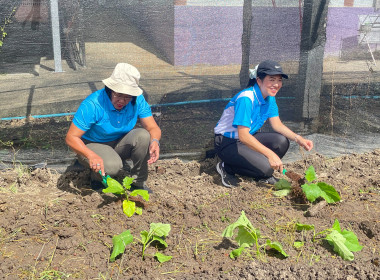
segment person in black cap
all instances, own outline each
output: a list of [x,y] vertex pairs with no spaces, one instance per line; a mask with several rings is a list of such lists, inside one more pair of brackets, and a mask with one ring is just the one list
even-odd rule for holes
[[[289,139],[294,141],[309,152],[313,147],[313,142],[295,133],[282,123],[279,117],[278,109],[275,98],[276,95],[282,86],[282,78],[288,79],[287,75],[283,73],[282,67],[276,61],[266,60],[257,65],[255,69],[250,69],[250,79],[246,88],[234,96],[229,102],[225,108],[223,113],[214,130],[215,136],[214,143],[216,152],[221,161],[217,163],[216,169],[221,176],[223,185],[227,187],[237,187],[239,182],[235,174],[252,177],[261,183],[272,186],[279,180],[273,176],[274,170],[283,171],[283,165],[281,159],[286,153],[290,144]],[[259,132],[260,129],[268,118],[274,132]]]

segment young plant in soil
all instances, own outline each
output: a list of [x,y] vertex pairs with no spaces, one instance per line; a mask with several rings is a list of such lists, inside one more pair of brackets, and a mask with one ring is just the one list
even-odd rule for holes
[[108,176],[107,177],[107,188],[102,190],[105,193],[113,193],[113,194],[125,196],[125,200],[124,200],[122,205],[124,214],[130,217],[135,213],[139,215],[143,214],[142,213],[142,208],[137,206],[135,202],[128,199],[131,197],[141,196],[145,201],[149,201],[149,195],[148,191],[139,189],[128,192],[134,179],[128,176],[123,179],[123,186],[117,181]]
[[[166,238],[169,233],[171,229],[171,228],[170,224],[155,223],[151,223],[149,232],[145,231],[141,231],[140,234],[141,240],[139,240],[143,246],[142,253],[142,259],[144,259],[145,255],[145,250],[152,242],[156,241],[166,248],[168,246],[164,239]],[[166,256],[162,254],[157,252],[155,255],[160,262],[163,262],[171,259],[171,256]]]
[[[333,203],[337,202],[341,200],[340,196],[333,186],[329,185],[324,182],[314,182],[317,178],[315,170],[313,166],[311,166],[306,170],[304,179],[302,178],[296,178],[295,182],[301,186],[302,190],[308,201],[312,203],[317,199],[321,197],[328,203]],[[285,196],[292,192],[295,194],[294,187],[292,188],[291,183],[285,179],[281,179],[275,186],[277,191],[273,195],[280,196]],[[293,174],[286,175],[294,180],[293,176],[289,176]],[[298,193],[297,196],[301,196]],[[297,185],[298,189],[300,187]]]
[[297,230],[302,231],[313,230],[313,242],[315,242],[318,235],[327,235],[323,239],[327,241],[333,248],[336,253],[345,260],[353,261],[354,257],[353,252],[359,251],[364,247],[359,244],[358,239],[354,232],[346,230],[342,231],[339,222],[336,218],[332,227],[322,231],[318,233],[315,233],[314,225],[301,224],[297,224]]
[[[170,224],[155,223],[151,223],[149,232],[145,231],[140,232],[141,239],[135,238],[143,245],[142,252],[142,260],[145,256],[145,250],[152,242],[157,241],[166,248],[168,246],[164,239],[166,238],[169,233],[171,229]],[[124,253],[126,246],[132,242],[134,238],[130,232],[131,231],[127,230],[122,233],[113,237],[112,239],[113,243],[113,250],[110,257],[110,261],[113,262],[117,256]],[[167,256],[157,251],[154,256],[161,263],[168,261],[173,257],[171,256]]]
[[230,253],[230,258],[234,259],[240,256],[243,251],[251,250],[249,248],[255,245],[256,249],[256,256],[259,260],[264,258],[263,253],[266,247],[268,247],[277,251],[285,257],[289,257],[282,248],[282,245],[278,242],[273,242],[269,239],[266,240],[266,243],[260,245],[259,240],[261,237],[260,230],[253,227],[253,226],[246,216],[244,211],[242,211],[240,216],[237,221],[233,223],[226,227],[221,236],[229,238],[233,237],[235,229],[238,228],[238,232],[235,239],[238,242],[239,248],[234,250]]
[[332,246],[334,251],[345,260],[349,260],[350,261],[354,260],[353,252],[357,252],[361,250],[364,246],[360,245],[357,237],[354,232],[347,230],[342,231],[339,222],[336,218],[332,227],[321,232],[316,234],[313,239],[314,240],[317,235],[328,234],[323,239],[328,241],[328,243]]

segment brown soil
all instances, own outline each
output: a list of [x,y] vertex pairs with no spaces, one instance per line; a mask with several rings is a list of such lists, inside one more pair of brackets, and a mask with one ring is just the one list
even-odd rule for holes
[[[215,170],[216,158],[200,162],[192,161],[186,163],[177,159],[160,161],[150,166],[149,185],[154,191],[141,216],[135,215],[129,218],[123,214],[120,199],[112,194],[102,194],[89,189],[89,172],[68,171],[61,175],[51,169],[38,169],[30,171],[23,167],[0,171],[0,279],[380,279],[380,238],[380,181],[379,177],[380,149],[372,152],[329,159],[316,154],[286,166],[287,170],[302,174],[307,167],[314,165],[319,180],[332,185],[340,192],[342,201],[334,205],[326,205],[313,218],[305,215],[311,204],[297,204],[292,197],[278,198],[273,195],[273,189],[259,185],[248,178],[241,178],[241,187],[228,189],[221,186],[219,177]],[[223,230],[238,218],[243,209],[255,228],[261,231],[263,238],[258,241],[262,244],[267,238],[281,242],[289,258],[282,258],[269,250],[261,261],[255,258],[255,254],[242,256],[235,260],[230,259],[229,252],[237,247],[236,241],[220,237]],[[145,261],[141,257],[141,245],[135,240],[115,262],[109,262],[113,236],[127,230],[140,239],[139,231],[148,230],[151,222],[171,224],[171,231],[166,239],[168,246],[162,253],[173,256],[172,260],[162,264],[152,257],[158,249],[152,246],[147,249]],[[354,254],[355,258],[352,262],[342,260],[322,238],[312,243],[312,232],[298,232],[294,230],[295,223],[314,224],[317,233],[331,227],[335,219],[339,220],[342,228],[354,231],[364,248]],[[293,241],[304,240],[306,245],[300,250],[293,248]]]

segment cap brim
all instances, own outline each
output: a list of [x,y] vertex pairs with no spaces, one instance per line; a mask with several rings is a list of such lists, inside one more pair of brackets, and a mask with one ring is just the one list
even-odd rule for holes
[[288,79],[288,75],[284,74],[283,72],[275,71],[265,71],[264,73],[268,75],[281,75],[283,78]]
[[136,86],[137,87],[130,86],[123,84],[120,83],[116,81],[111,78],[108,78],[101,81],[109,88],[113,91],[118,93],[131,95],[132,96],[138,96],[142,94],[144,92],[143,91],[140,87]]

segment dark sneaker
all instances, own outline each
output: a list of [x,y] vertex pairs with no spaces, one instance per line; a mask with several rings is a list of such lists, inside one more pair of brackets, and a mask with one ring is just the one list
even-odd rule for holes
[[226,187],[230,188],[237,187],[238,185],[238,181],[237,177],[233,175],[226,172],[222,164],[222,162],[218,162],[216,166],[217,171],[221,176],[222,184]]
[[273,177],[275,176],[271,176],[271,177],[263,179],[258,180],[259,185],[260,184],[264,184],[263,185],[271,187],[275,186],[275,185],[279,180],[280,179]]
[[144,186],[137,186],[133,184],[131,184],[130,192],[131,190],[131,192],[138,189],[143,190],[149,191],[147,192],[150,194],[154,193],[153,192],[146,184],[145,181],[143,185]]

